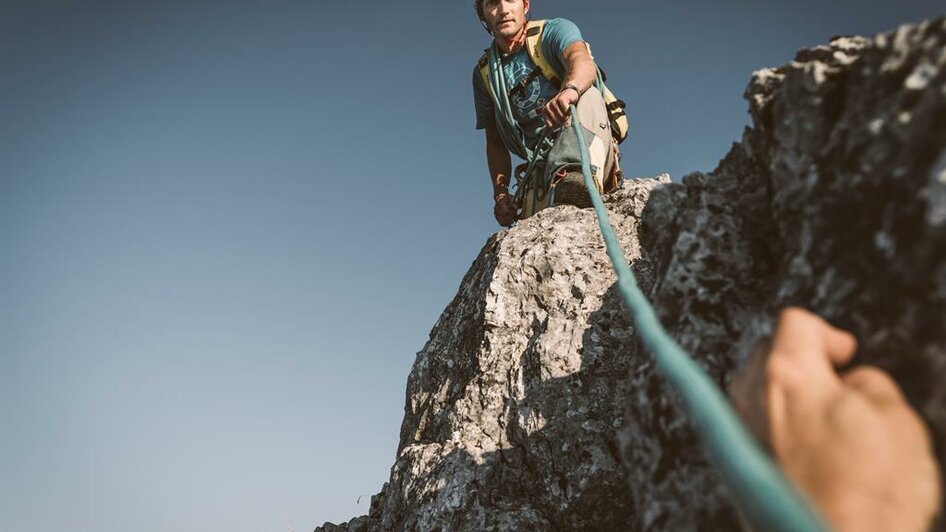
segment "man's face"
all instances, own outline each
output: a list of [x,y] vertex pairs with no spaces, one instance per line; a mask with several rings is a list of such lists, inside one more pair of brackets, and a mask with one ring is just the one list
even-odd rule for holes
[[488,28],[495,37],[501,37],[507,39],[511,39],[517,36],[526,22],[526,17],[529,7],[529,0],[481,0],[484,19]]

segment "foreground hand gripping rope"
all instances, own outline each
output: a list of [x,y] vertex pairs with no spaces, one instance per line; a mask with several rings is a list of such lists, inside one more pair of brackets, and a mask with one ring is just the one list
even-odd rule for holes
[[701,442],[732,495],[738,508],[754,531],[794,532],[827,531],[824,522],[787,480],[775,464],[759,447],[734,412],[718,387],[681,347],[663,329],[653,309],[639,288],[614,232],[602,200],[592,179],[588,152],[576,108],[572,104],[570,111],[580,150],[584,180],[592,201],[609,258],[617,275],[619,291],[644,344],[652,353],[662,374],[682,400],[682,406],[692,420]]

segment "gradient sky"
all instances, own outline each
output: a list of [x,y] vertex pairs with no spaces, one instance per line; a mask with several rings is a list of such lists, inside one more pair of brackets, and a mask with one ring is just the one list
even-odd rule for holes
[[[473,64],[490,40],[472,14],[471,0],[435,2],[56,2],[3,0],[0,4],[0,531],[302,531],[364,513],[394,463],[406,381],[414,357],[494,225],[482,133],[475,130],[470,83]],[[567,16],[579,25],[618,96],[628,101],[632,132],[624,146],[624,170],[630,177],[713,169],[748,122],[743,92],[752,70],[789,61],[797,49],[826,42],[834,34],[871,34],[944,12],[942,0],[751,2],[747,0],[654,2],[535,0],[533,18]]]

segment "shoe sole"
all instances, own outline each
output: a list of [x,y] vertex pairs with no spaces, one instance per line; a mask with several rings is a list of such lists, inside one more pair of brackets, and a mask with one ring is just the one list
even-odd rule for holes
[[585,185],[583,175],[572,173],[563,178],[555,187],[554,205],[572,205],[579,208],[587,208],[592,206],[591,198]]

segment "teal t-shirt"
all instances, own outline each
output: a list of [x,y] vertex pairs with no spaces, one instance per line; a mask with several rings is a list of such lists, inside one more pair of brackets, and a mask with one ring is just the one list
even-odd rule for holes
[[[536,143],[544,120],[541,110],[551,98],[560,90],[539,74],[521,91],[516,91],[510,98],[513,116],[523,131],[527,145],[532,146]],[[566,48],[575,42],[582,41],[582,36],[577,26],[567,19],[555,18],[547,21],[542,36],[541,45],[543,53],[559,76],[564,78],[565,72],[563,53]],[[484,84],[478,66],[473,72],[473,88],[476,113],[476,129],[483,129],[494,124],[496,119],[493,102]],[[535,67],[524,46],[518,51],[502,58],[503,68],[508,87],[514,87],[531,74]]]

